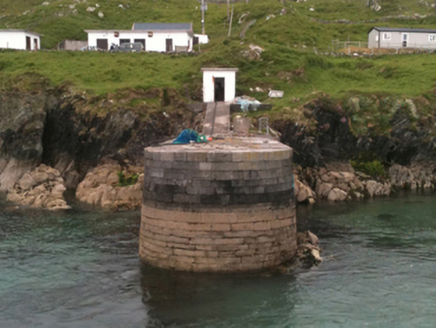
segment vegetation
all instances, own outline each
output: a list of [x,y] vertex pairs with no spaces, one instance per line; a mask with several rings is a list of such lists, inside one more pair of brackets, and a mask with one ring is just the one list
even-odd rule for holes
[[117,173],[119,181],[118,186],[124,187],[136,184],[138,180],[139,176],[138,174],[130,174],[132,175],[127,174],[127,175],[122,171],[118,171]]
[[350,163],[356,171],[361,172],[375,178],[382,177],[386,176],[386,172],[384,167],[382,163],[377,160],[373,160],[373,161],[364,162],[358,161],[350,161]]
[[[232,35],[228,38],[227,7],[225,3],[210,3],[206,16],[206,31],[211,37],[210,44],[201,48],[201,53],[196,55],[168,55],[148,53],[134,54],[124,54],[44,51],[33,53],[6,51],[0,53],[0,88],[9,88],[21,74],[32,73],[48,78],[52,85],[58,85],[68,82],[78,91],[101,95],[125,89],[174,88],[184,95],[186,90],[200,90],[202,82],[200,68],[206,66],[227,66],[239,67],[238,80],[238,94],[250,95],[262,101],[274,103],[274,110],[270,115],[286,115],[284,109],[298,106],[324,93],[338,99],[365,94],[388,95],[392,97],[417,97],[423,94],[431,101],[435,84],[433,71],[436,67],[435,55],[404,55],[369,58],[332,57],[321,55],[331,49],[332,39],[367,41],[367,31],[374,25],[420,27],[435,27],[436,18],[431,15],[434,9],[417,0],[381,0],[382,10],[376,13],[365,6],[365,0],[312,0],[304,2],[269,0],[250,0],[248,6],[244,0],[235,3]],[[42,5],[43,0],[4,0],[0,6],[0,28],[26,28],[42,33],[43,48],[50,49],[64,39],[86,39],[85,29],[115,28],[130,29],[133,22],[193,22],[195,32],[201,31],[199,2],[195,0],[102,0],[94,12],[86,12],[89,6],[95,7],[95,3],[58,0],[48,0],[49,5]],[[249,49],[249,44],[255,44],[265,48],[260,60],[249,60],[241,54]],[[285,90],[284,99],[268,100],[266,92],[257,93],[253,90],[257,87]],[[430,15],[426,18],[408,19],[388,18],[379,23],[373,21],[389,16],[401,15],[412,16],[416,13]],[[248,30],[243,41],[239,35],[246,23],[255,19],[256,23]],[[356,24],[321,23],[345,18]],[[237,19],[247,12],[249,16],[239,25]],[[381,113],[380,120],[387,120],[389,113]],[[356,113],[356,121],[360,127],[362,117]],[[369,106],[367,112],[370,116],[375,111]],[[102,19],[97,15],[100,11],[105,14]],[[370,120],[361,126],[371,124]]]

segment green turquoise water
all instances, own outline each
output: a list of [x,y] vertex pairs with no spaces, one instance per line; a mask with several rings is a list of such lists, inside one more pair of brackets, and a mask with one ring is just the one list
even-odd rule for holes
[[63,213],[18,209],[0,200],[0,327],[366,327],[436,327],[436,197],[432,195],[410,195],[403,197],[364,203],[325,205],[315,206],[312,210],[300,208],[298,228],[311,230],[320,237],[325,261],[318,267],[296,269],[289,274],[261,273],[222,275],[177,273],[139,265],[138,254],[139,212],[111,213],[86,209],[79,209]]

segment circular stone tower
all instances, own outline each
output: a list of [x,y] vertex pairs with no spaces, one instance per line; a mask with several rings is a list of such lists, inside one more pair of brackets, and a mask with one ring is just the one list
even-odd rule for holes
[[255,270],[275,266],[292,258],[296,251],[296,226],[295,205],[293,201],[293,180],[291,163],[292,149],[274,140],[259,138],[229,138],[208,143],[198,143],[183,145],[163,144],[145,149],[145,169],[139,253],[142,260],[158,267],[192,271],[220,271],[225,272]]

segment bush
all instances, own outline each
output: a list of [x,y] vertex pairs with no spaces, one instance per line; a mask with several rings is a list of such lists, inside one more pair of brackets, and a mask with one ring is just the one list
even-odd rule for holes
[[365,162],[353,161],[353,160],[349,162],[355,170],[366,174],[372,176],[370,177],[376,178],[385,176],[385,170],[383,165],[380,161],[376,160]]
[[121,171],[118,171],[117,173],[119,181],[118,186],[124,187],[127,186],[133,185],[137,183],[139,176],[138,174],[126,175]]

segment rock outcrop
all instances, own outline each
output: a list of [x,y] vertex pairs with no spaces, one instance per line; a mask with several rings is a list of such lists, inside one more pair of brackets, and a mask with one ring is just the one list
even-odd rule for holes
[[297,238],[297,246],[298,244],[296,256],[301,262],[316,265],[323,261],[319,253],[323,250],[319,246],[319,240],[317,236],[309,231],[307,231],[302,233],[298,233]]
[[315,201],[316,195],[314,191],[306,184],[302,183],[298,178],[299,177],[294,176],[294,192],[297,202],[300,203],[309,202],[307,203],[313,204]]
[[45,208],[51,210],[69,209],[70,208],[67,204],[63,195],[65,190],[64,182],[58,171],[52,168],[42,164],[34,170],[24,174],[16,184],[8,190],[7,200],[18,204],[25,205],[37,208]]
[[[294,171],[295,179],[295,188],[296,200],[300,203],[309,201],[311,204],[317,199],[325,199],[332,202],[344,201],[354,199],[371,198],[375,196],[390,196],[392,186],[389,180],[384,180],[380,178],[379,181],[367,175],[360,172],[355,172],[350,165],[343,165],[330,165],[330,167],[317,169],[311,168],[307,168],[303,169],[297,166]],[[349,171],[329,171],[328,168],[333,169],[345,169]]]
[[25,173],[33,169],[41,163],[43,151],[43,142],[44,124],[46,116],[45,110],[50,104],[50,97],[42,93],[32,94],[11,92],[10,94],[0,94],[0,191],[6,191],[12,187]]
[[[105,208],[111,209],[126,208],[131,209],[140,207],[142,203],[142,190],[143,180],[142,167],[133,167],[123,170],[120,166],[108,164],[97,167],[87,174],[85,178],[79,185],[76,192],[76,198],[80,201]],[[137,175],[137,183],[127,186],[120,186],[118,172],[123,172],[124,176]]]
[[413,163],[408,167],[403,166],[396,164],[392,165],[389,170],[389,174],[390,180],[393,186],[399,189],[408,189],[412,190],[419,189],[433,189],[435,185],[436,179],[435,171],[436,165],[432,163]]

